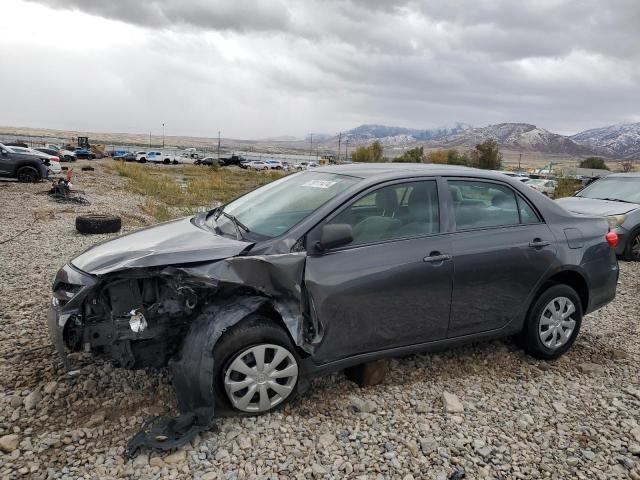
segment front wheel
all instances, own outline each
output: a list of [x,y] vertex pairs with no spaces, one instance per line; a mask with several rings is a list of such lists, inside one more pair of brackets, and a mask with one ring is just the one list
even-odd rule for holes
[[578,335],[582,319],[582,308],[581,301],[575,290],[567,285],[553,285],[540,295],[533,305],[528,314],[523,334],[525,350],[534,357],[547,360],[556,359],[569,350]]
[[640,232],[634,232],[630,237],[625,247],[623,255],[624,260],[631,261],[640,261]]
[[18,169],[16,176],[19,182],[26,183],[31,183],[36,182],[40,180],[40,175],[38,171],[34,168],[29,166],[25,166]]
[[253,315],[223,334],[214,350],[214,389],[218,413],[227,414],[233,413],[260,414],[271,411],[283,405],[295,396],[299,372],[299,359],[287,333],[271,319],[257,315]]

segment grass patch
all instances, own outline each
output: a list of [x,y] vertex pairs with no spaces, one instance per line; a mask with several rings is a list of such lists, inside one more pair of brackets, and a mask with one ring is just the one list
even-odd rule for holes
[[165,221],[195,212],[205,207],[212,207],[219,203],[226,203],[249,191],[282,177],[284,173],[276,171],[257,172],[234,169],[189,165],[169,168],[162,166],[115,162],[107,168],[121,176],[129,179],[133,188],[137,193],[148,197],[143,209],[159,221]]
[[578,181],[574,179],[570,178],[558,178],[557,181],[557,185],[554,191],[553,199],[555,199],[567,197],[572,196],[578,190],[580,185]]

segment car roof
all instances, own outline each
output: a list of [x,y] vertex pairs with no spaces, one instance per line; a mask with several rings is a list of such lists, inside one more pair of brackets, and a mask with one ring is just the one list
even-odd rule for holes
[[314,170],[315,172],[339,174],[347,175],[364,178],[397,176],[400,178],[405,176],[418,175],[473,175],[481,173],[483,177],[504,179],[505,175],[492,172],[488,170],[482,170],[468,167],[451,165],[437,164],[401,163],[357,163],[338,165],[323,166]]
[[619,177],[625,177],[640,178],[640,172],[629,172],[625,173],[615,173],[607,175],[600,178]]

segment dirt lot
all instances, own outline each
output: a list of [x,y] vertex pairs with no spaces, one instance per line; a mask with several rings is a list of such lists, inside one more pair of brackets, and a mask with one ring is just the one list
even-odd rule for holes
[[[73,377],[65,373],[47,338],[45,320],[51,281],[57,269],[74,255],[109,235],[83,236],[74,231],[74,217],[81,212],[111,212],[123,215],[125,232],[153,222],[139,207],[146,199],[127,192],[125,179],[107,172],[98,163],[96,172],[79,172],[75,184],[85,190],[92,205],[80,207],[55,203],[42,194],[47,184],[27,185],[0,180],[0,242],[20,234],[0,247],[0,478],[199,478],[203,479],[286,478],[460,478],[463,471],[467,478],[640,478],[640,384],[639,375],[640,341],[638,337],[640,265],[623,264],[617,301],[586,319],[576,345],[563,359],[548,363],[529,358],[508,341],[479,344],[442,353],[406,357],[392,361],[390,372],[382,386],[360,389],[340,374],[316,380],[311,393],[274,414],[255,418],[230,418],[219,421],[218,431],[206,433],[185,448],[169,455],[145,452],[132,460],[123,457],[125,443],[147,417],[176,408],[166,372],[125,371],[78,354],[73,360],[77,369]],[[451,403],[446,410],[445,391],[458,397],[464,410]]]

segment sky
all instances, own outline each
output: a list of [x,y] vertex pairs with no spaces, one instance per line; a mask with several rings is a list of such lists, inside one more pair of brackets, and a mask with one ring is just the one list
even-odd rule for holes
[[386,0],[3,0],[0,18],[0,125],[107,132],[160,133],[164,122],[167,135],[218,136],[251,139],[344,131],[364,123],[420,128],[448,126],[460,121],[476,126],[505,122],[527,122],[564,135],[615,123],[640,122],[640,0],[468,0],[426,1]]

